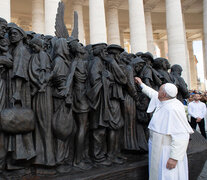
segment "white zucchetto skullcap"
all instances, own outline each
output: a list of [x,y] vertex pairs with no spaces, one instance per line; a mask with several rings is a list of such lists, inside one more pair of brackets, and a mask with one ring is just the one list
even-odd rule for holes
[[164,89],[167,94],[168,95],[173,98],[176,97],[177,93],[178,93],[178,89],[177,88],[174,84],[170,83],[166,83],[164,86]]

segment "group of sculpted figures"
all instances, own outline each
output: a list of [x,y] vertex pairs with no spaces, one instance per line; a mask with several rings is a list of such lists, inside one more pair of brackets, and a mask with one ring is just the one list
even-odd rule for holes
[[[140,87],[134,83],[134,76],[140,77],[146,85],[158,90],[161,85],[167,82],[173,83],[178,87],[179,93],[177,98],[181,101],[188,96],[187,86],[181,76],[182,68],[178,65],[171,66],[166,58],[153,58],[152,54],[139,52],[135,54],[127,53],[121,46],[113,44],[109,45],[104,43],[92,44],[85,46],[73,37],[67,39],[44,35],[33,32],[26,32],[20,27],[13,23],[7,23],[5,19],[0,18],[0,110],[1,114],[0,145],[0,170],[15,170],[33,167],[40,173],[50,173],[54,171],[61,173],[70,171],[72,166],[85,170],[90,169],[93,165],[108,166],[114,164],[123,164],[128,159],[122,154],[122,150],[132,150],[146,152],[147,148],[148,133],[147,128],[151,115],[146,113],[149,102],[148,97],[142,93]],[[24,127],[17,123],[14,128],[9,128],[13,124],[6,123],[13,118],[17,121],[23,121]],[[171,67],[171,73],[167,72]]]

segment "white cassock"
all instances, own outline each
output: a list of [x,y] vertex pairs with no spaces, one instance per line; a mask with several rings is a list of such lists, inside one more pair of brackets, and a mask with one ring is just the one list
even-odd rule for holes
[[[153,115],[148,127],[150,129],[149,150],[149,180],[188,180],[188,165],[187,156],[186,152],[189,141],[189,134],[194,133],[188,122],[186,116],[184,106],[180,101],[175,98],[169,100],[163,101],[159,101],[158,96],[158,92],[149,87],[144,84],[141,84],[142,92],[146,94],[151,100],[147,112],[150,113],[154,111]],[[175,168],[170,170],[166,168],[167,162],[169,158],[173,159],[178,160],[177,164]]]

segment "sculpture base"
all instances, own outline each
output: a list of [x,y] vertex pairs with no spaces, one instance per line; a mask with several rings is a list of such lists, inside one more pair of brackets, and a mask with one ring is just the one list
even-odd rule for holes
[[[29,169],[25,169],[13,171],[5,171],[0,175],[0,179],[11,180],[70,180],[111,180],[135,180],[139,179],[140,180],[144,180],[148,179],[148,154],[139,154],[135,152],[129,155],[125,154],[128,159],[123,165],[113,165],[109,167],[101,166],[96,166],[89,170],[82,171],[74,167],[73,167],[69,173],[65,174],[57,174],[55,170],[48,170],[48,175],[39,175],[35,172],[34,168]],[[199,133],[195,131],[195,133],[191,135],[191,138],[188,149],[189,173],[189,180],[193,180],[197,179],[203,168],[205,162],[207,158],[207,142]],[[45,169],[41,169],[45,172]]]
[[[21,174],[20,170],[14,174],[14,170],[11,174],[9,172],[5,173],[3,178],[10,179],[14,180],[12,179],[35,180],[92,180],[90,179],[97,180],[128,180],[133,180],[135,179],[144,180],[148,179],[148,158],[147,154],[136,154],[132,155],[127,155],[128,160],[125,164],[121,165],[113,165],[110,167],[98,166],[86,171],[82,171],[78,169],[74,168],[72,168],[70,172],[66,174],[59,174],[43,176],[38,175],[34,175],[34,176],[30,174],[26,175]],[[26,172],[26,171],[24,173],[28,174]],[[1,175],[0,178],[1,180]]]

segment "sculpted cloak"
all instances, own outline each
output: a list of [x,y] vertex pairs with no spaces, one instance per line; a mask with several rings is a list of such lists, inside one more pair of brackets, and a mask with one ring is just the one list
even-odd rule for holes
[[[10,70],[7,77],[7,85],[8,101],[7,107],[13,107],[13,103],[12,102],[13,96],[16,90],[16,84],[15,82],[16,78],[21,78],[23,82],[22,83],[21,91],[20,93],[22,106],[26,108],[31,108],[31,101],[30,86],[28,72],[28,66],[30,58],[30,54],[21,41],[13,50],[11,54],[12,54],[13,60],[13,69]],[[34,148],[32,132],[28,133],[22,134],[9,135],[8,140],[8,152],[11,152],[13,161],[14,160],[28,160],[36,156],[36,153]],[[13,168],[8,165],[8,168]]]
[[[33,54],[30,60],[29,69],[29,73],[31,81],[34,84],[36,91],[33,97],[32,101],[33,109],[35,112],[36,118],[35,133],[35,147],[37,154],[35,158],[33,163],[36,164],[44,165],[49,166],[55,166],[54,146],[52,128],[51,124],[52,122],[53,112],[52,95],[51,82],[49,85],[49,79],[51,71],[51,63],[50,58],[48,54],[42,50],[39,53]],[[39,92],[41,84],[41,83],[44,79],[48,82],[45,83],[47,83],[44,89],[44,92]],[[44,71],[44,77],[42,77],[41,72]]]

